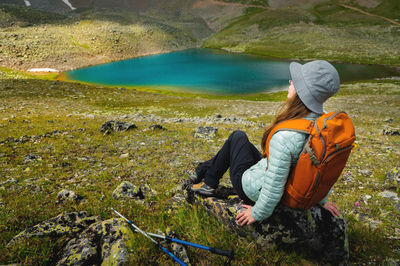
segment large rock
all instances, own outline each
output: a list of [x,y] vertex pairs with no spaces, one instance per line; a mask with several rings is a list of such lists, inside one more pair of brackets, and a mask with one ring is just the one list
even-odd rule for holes
[[134,236],[134,234],[127,223],[121,219],[114,218],[104,221],[95,223],[91,225],[76,238],[70,240],[63,249],[61,257],[57,264],[58,265],[123,265],[128,265],[129,254],[129,250],[133,248],[131,244],[131,240]]
[[26,240],[32,237],[38,237],[47,236],[56,239],[64,237],[67,243],[62,250],[54,260],[56,265],[128,265],[130,250],[134,247],[131,245],[134,234],[125,221],[117,218],[102,221],[98,216],[88,217],[86,212],[74,212],[72,213],[64,213],[25,230],[13,238],[7,245],[12,245],[16,244],[20,241]]
[[309,210],[296,210],[279,204],[275,209],[273,214],[267,219],[261,222],[257,222],[249,226],[240,227],[236,222],[235,216],[241,211],[242,200],[235,194],[233,188],[225,187],[218,188],[215,197],[208,197],[204,198],[191,192],[189,183],[185,183],[182,189],[184,196],[179,192],[173,199],[168,207],[172,212],[174,207],[184,204],[183,200],[200,205],[206,209],[210,214],[216,217],[224,224],[239,235],[255,242],[262,248],[280,247],[301,248],[306,250],[311,256],[324,261],[338,263],[347,261],[349,255],[347,237],[345,232],[346,224],[343,217],[333,217],[330,212],[318,205],[314,206]]
[[54,238],[58,238],[64,236],[72,237],[79,234],[86,228],[91,224],[100,221],[100,217],[96,216],[92,217],[87,217],[87,213],[83,211],[80,212],[64,213],[57,216],[48,220],[42,222],[23,231],[14,237],[7,245],[11,245],[15,243],[20,240],[27,239],[34,237],[48,236]]

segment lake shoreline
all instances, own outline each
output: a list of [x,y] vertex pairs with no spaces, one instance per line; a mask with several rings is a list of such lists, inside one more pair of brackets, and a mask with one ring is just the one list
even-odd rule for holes
[[[268,92],[280,91],[286,88],[287,82],[290,78],[289,67],[290,60],[286,59],[282,60],[276,58],[272,59],[264,56],[232,53],[214,49],[196,48],[198,49],[189,49],[154,55],[123,60],[64,72],[60,75],[59,80],[80,81],[100,86],[104,85],[118,87],[146,87],[156,91],[171,90],[178,93],[182,92],[194,94],[232,95],[241,95],[262,94]],[[395,68],[378,65],[344,64],[333,63],[338,70],[342,82],[391,77],[399,74]]]

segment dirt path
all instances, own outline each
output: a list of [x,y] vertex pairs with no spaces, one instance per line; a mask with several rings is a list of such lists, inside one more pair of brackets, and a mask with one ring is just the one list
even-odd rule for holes
[[195,7],[214,5],[227,6],[234,6],[246,8],[251,7],[266,9],[270,10],[272,8],[264,6],[248,4],[236,3],[231,3],[215,0],[202,0],[195,3]]
[[345,8],[351,9],[355,11],[359,12],[366,15],[376,17],[381,18],[390,22],[398,26],[400,26],[400,23],[392,19],[378,15],[373,14],[365,11],[361,9],[344,4],[337,4]]

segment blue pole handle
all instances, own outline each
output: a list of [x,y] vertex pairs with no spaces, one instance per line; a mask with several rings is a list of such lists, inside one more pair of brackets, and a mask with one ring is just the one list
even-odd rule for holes
[[204,246],[199,244],[193,243],[178,239],[169,237],[168,236],[164,238],[168,241],[176,242],[177,243],[186,245],[202,249],[207,250],[215,254],[222,255],[228,257],[229,259],[233,259],[234,255],[234,251],[232,250],[226,250],[210,247]]
[[179,264],[183,266],[187,266],[188,265],[183,262],[173,254],[170,252],[165,248],[161,245],[159,243],[159,246],[165,253],[171,257]]

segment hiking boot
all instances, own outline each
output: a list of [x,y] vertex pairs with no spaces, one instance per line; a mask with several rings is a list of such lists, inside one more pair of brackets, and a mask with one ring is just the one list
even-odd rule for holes
[[191,189],[193,191],[201,195],[207,196],[211,196],[215,194],[216,189],[212,188],[203,182],[201,182],[201,183],[193,185]]
[[199,177],[194,169],[189,171],[188,172],[188,177],[190,181],[194,184],[197,184],[201,182],[202,178]]

